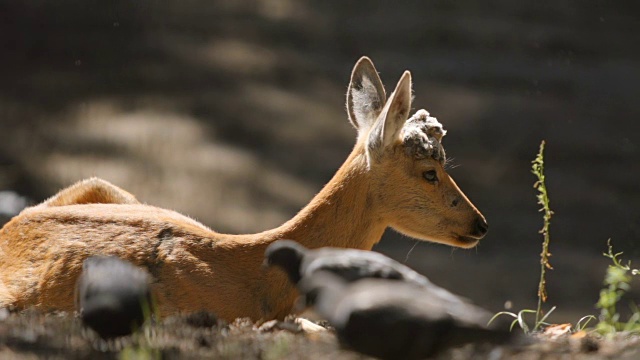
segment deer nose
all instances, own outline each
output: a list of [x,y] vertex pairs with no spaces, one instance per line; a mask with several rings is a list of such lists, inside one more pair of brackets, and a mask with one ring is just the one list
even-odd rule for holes
[[482,237],[488,232],[488,224],[484,218],[480,217],[476,219],[474,231],[475,229],[475,235]]

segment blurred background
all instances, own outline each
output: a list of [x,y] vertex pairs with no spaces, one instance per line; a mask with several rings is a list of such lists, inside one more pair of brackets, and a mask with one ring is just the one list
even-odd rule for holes
[[559,306],[553,321],[576,321],[581,316],[593,313],[608,261],[602,254],[609,238],[626,259],[640,259],[640,148],[640,86],[639,7],[635,1],[565,0],[551,2],[475,1],[414,1],[410,2],[325,0],[181,1],[44,1],[0,1],[0,219],[2,224],[26,205],[39,202],[84,177],[99,176],[131,192],[142,201],[189,215],[220,232],[247,233],[273,228],[293,216],[329,180],[350,152],[357,134],[346,118],[344,99],[352,66],[362,54],[372,58],[389,93],[405,69],[413,72],[416,109],[426,108],[449,130],[444,144],[455,165],[449,172],[488,220],[491,231],[475,250],[457,250],[441,245],[416,242],[389,230],[375,249],[413,266],[436,282],[497,312],[510,300],[514,310],[536,307],[542,222],[529,168],[542,139],[547,140],[546,171],[552,210],[551,245],[553,271],[547,274],[548,306]]

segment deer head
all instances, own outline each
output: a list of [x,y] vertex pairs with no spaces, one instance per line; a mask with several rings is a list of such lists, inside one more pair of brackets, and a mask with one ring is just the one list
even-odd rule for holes
[[371,194],[375,194],[373,202],[383,220],[396,230],[414,238],[468,248],[473,247],[487,232],[488,226],[483,216],[468,199],[444,169],[446,158],[442,140],[446,133],[441,124],[425,110],[419,110],[409,118],[412,100],[412,84],[410,72],[405,71],[392,94],[387,100],[382,83],[370,59],[363,56],[354,67],[347,95],[347,105],[350,121],[358,131],[358,142],[364,144],[371,187]]

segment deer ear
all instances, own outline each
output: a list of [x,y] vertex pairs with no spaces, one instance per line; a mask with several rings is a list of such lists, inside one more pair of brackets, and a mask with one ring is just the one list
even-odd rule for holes
[[347,108],[350,121],[360,134],[367,134],[369,130],[373,125],[381,112],[386,100],[386,95],[383,85],[373,64],[368,57],[361,57],[353,69],[350,82],[347,93]]
[[412,95],[412,86],[411,75],[409,71],[405,71],[382,111],[377,121],[369,134],[367,141],[367,148],[370,157],[380,157],[386,147],[393,145],[400,140],[400,133],[409,115],[411,109]]

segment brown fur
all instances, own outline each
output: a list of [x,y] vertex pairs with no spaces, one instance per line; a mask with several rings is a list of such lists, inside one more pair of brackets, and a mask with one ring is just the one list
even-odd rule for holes
[[105,204],[109,203],[116,204],[141,204],[133,195],[118,187],[104,180],[94,177],[79,182],[71,186],[60,191],[55,195],[38,205],[40,207],[48,207],[87,204]]
[[[282,318],[290,312],[296,296],[295,290],[279,270],[263,270],[261,266],[264,250],[272,241],[283,238],[293,239],[310,248],[326,246],[371,249],[389,225],[415,238],[464,247],[473,247],[484,234],[477,234],[474,225],[482,216],[446,173],[441,162],[433,158],[417,158],[406,153],[401,134],[411,106],[411,76],[406,71],[388,101],[376,71],[368,58],[362,58],[355,66],[349,88],[347,106],[351,121],[360,134],[353,151],[334,177],[315,198],[292,219],[275,229],[252,235],[230,235],[217,233],[189,218],[172,211],[141,204],[130,194],[102,180],[89,179],[67,188],[42,204],[25,210],[0,229],[0,306],[12,306],[20,309],[31,306],[44,310],[74,310],[73,290],[85,259],[92,254],[114,255],[149,269],[154,278],[153,288],[162,314],[207,309],[228,320],[246,316],[257,319]],[[438,181],[430,184],[422,176],[428,170],[437,171]]]

